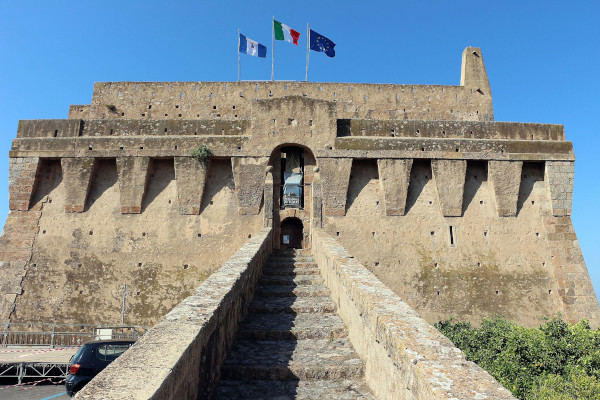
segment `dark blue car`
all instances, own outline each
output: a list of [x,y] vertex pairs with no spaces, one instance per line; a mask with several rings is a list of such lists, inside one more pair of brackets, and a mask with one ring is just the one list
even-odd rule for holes
[[85,343],[73,357],[71,361],[70,369],[70,373],[65,382],[66,390],[67,394],[72,397],[86,384],[114,360],[122,354],[135,343],[135,340],[127,339],[114,339],[112,340],[102,340]]

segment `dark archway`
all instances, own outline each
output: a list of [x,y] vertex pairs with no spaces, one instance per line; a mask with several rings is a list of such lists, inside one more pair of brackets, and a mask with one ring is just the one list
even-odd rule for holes
[[294,248],[299,249],[303,248],[303,229],[304,227],[302,221],[297,218],[293,217],[291,218],[287,218],[282,221],[280,228],[280,244],[281,248]]

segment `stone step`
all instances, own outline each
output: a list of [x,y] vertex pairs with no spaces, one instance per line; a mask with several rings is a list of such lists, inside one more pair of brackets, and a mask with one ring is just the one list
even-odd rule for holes
[[293,314],[302,313],[328,313],[335,312],[335,305],[331,299],[327,296],[320,296],[316,297],[274,297],[270,298],[268,297],[256,298],[250,303],[248,313],[289,313]]
[[291,261],[287,262],[279,261],[275,262],[271,261],[271,262],[266,262],[265,267],[285,267],[308,268],[318,268],[318,264],[312,261]]
[[346,336],[347,332],[344,324],[337,314],[317,314],[309,313],[289,314],[253,313],[248,315],[245,321],[239,330],[238,337],[242,339],[267,340],[321,339],[342,338]]
[[319,380],[326,379],[333,380],[358,379],[363,377],[363,365],[346,338],[336,339],[326,339],[283,340],[271,341],[239,340],[235,343],[228,359],[224,362],[222,372],[222,379],[247,380]]
[[285,276],[294,275],[320,275],[320,270],[317,268],[298,268],[294,266],[279,266],[277,267],[268,267],[263,269],[263,276],[268,276],[287,275]]
[[291,286],[304,285],[319,285],[323,284],[323,280],[321,275],[298,275],[294,276],[276,275],[271,276],[264,276],[260,279],[259,284],[260,286],[273,285]]
[[329,290],[326,286],[321,284],[317,285],[299,285],[295,286],[291,285],[280,286],[276,285],[267,285],[257,288],[255,295],[257,297],[302,297],[329,296]]
[[375,400],[369,389],[363,381],[347,380],[336,381],[324,380],[302,381],[266,381],[262,380],[248,381],[242,381],[222,380],[215,393],[214,400],[247,400],[251,399],[258,400],[269,400],[273,399],[284,400]]

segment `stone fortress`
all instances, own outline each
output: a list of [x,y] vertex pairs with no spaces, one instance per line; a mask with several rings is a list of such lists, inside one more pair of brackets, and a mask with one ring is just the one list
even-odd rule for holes
[[[537,325],[542,317],[561,313],[569,322],[586,318],[597,327],[600,312],[570,218],[574,167],[573,145],[565,139],[563,125],[495,122],[490,88],[480,49],[468,47],[463,54],[460,86],[277,82],[141,82],[95,83],[91,105],[71,105],[68,120],[21,120],[10,154],[10,211],[0,243],[3,276],[0,297],[0,321],[16,321],[114,323],[121,315],[121,285],[128,284],[126,323],[153,324],[194,289],[264,225],[263,194],[267,166],[272,167],[275,212],[270,221],[279,248],[282,229],[303,229],[302,247],[310,247],[311,182],[317,166],[323,181],[323,204],[318,223],[348,249],[383,282],[431,323],[450,316],[475,322],[498,313],[525,325]],[[291,150],[302,160],[302,206],[282,208],[282,157]],[[213,154],[209,163],[199,163],[190,156],[198,145],[206,145]]]
[[[452,315],[473,322],[499,314],[530,327],[559,312],[572,323],[586,317],[594,327],[600,324],[600,311],[570,218],[575,156],[561,125],[494,121],[492,96],[480,48],[468,47],[462,54],[461,82],[459,86],[288,82],[118,82],[95,84],[90,105],[71,105],[67,120],[21,120],[10,153],[10,212],[0,239],[1,280],[0,321],[20,322],[115,323],[121,317],[122,285],[128,285],[125,323],[153,325],[194,291],[243,246],[259,237],[269,241],[268,250],[290,247],[311,249],[323,234],[344,248],[396,295],[431,324]],[[210,150],[208,161],[197,161],[191,153],[200,147]]]

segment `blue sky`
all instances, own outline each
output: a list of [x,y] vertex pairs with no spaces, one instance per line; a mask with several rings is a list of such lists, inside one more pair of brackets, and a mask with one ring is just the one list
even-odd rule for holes
[[300,47],[281,42],[276,43],[275,80],[304,80],[306,58],[306,24],[337,43],[335,59],[311,52],[309,81],[420,84],[459,84],[461,52],[468,45],[481,47],[491,85],[496,121],[536,122],[564,124],[567,138],[573,142],[577,159],[572,218],[596,292],[600,295],[600,221],[598,164],[600,108],[600,1],[507,1],[499,2],[471,1],[315,1],[289,2],[259,1],[252,2],[218,1],[78,1],[64,0],[12,1],[0,0],[0,221],[2,226],[8,212],[8,152],[20,119],[66,118],[69,104],[90,104],[94,81],[229,81],[237,79],[237,30],[267,46],[269,51],[267,60],[242,55],[242,79],[270,80],[271,16],[301,32]]

